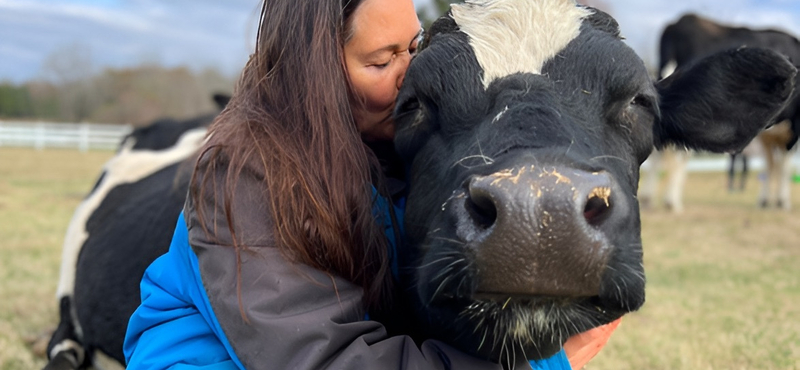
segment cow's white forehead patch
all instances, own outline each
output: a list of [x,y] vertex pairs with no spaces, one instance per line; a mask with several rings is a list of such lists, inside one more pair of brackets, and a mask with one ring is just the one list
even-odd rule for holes
[[470,43],[484,72],[483,83],[485,88],[495,79],[515,73],[529,73],[540,74],[544,64],[566,47],[568,43],[579,35],[582,20],[592,14],[591,10],[577,6],[573,0],[468,0],[462,4],[451,5],[451,13],[460,30],[470,36]]

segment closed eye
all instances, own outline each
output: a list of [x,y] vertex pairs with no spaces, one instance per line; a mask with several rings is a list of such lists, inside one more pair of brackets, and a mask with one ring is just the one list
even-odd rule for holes
[[413,58],[416,54],[418,50],[418,44],[421,39],[423,31],[420,29],[419,33],[414,37],[405,50],[395,51],[387,62],[383,63],[375,63],[370,65],[370,67],[381,69],[388,67],[398,56],[398,54],[408,53],[409,56]]
[[646,108],[652,108],[654,104],[650,98],[643,95],[637,95],[631,100],[630,104],[640,106]]
[[643,94],[639,94],[632,99],[629,104],[632,107],[638,107],[643,109],[650,113],[653,117],[660,118],[660,113],[657,106],[655,98],[652,96]]
[[420,108],[420,103],[418,98],[414,97],[409,97],[401,102],[395,109],[395,115],[399,117],[407,114],[417,110]]

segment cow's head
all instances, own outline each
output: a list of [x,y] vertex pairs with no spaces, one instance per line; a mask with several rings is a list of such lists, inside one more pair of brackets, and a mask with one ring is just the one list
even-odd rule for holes
[[637,193],[639,167],[655,147],[671,143],[714,151],[739,150],[772,118],[792,92],[795,70],[783,57],[765,50],[743,49],[717,54],[656,84],[650,78],[641,59],[621,39],[617,24],[610,15],[563,0],[474,0],[457,6],[432,26],[423,49],[411,64],[398,98],[396,148],[410,166],[411,186],[405,223],[410,250],[402,253],[409,293],[429,336],[443,339],[464,350],[498,361],[512,362],[512,357],[541,358],[554,354],[569,336],[615,319],[643,305],[645,284]]

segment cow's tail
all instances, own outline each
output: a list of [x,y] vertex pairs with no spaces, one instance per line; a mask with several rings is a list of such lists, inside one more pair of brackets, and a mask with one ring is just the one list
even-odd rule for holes
[[60,301],[60,321],[58,326],[50,340],[47,349],[49,361],[43,370],[68,370],[79,369],[85,367],[86,355],[86,351],[78,338],[73,321],[71,310],[71,296],[63,296]]

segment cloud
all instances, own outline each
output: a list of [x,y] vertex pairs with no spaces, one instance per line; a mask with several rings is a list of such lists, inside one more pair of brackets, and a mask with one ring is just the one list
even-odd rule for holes
[[[0,0],[0,9],[11,14],[25,14],[40,20],[56,18],[72,19],[76,21],[82,21],[101,24],[107,27],[138,30],[143,30],[147,28],[147,22],[139,17],[135,15],[119,11],[111,10],[83,4],[59,3],[55,3],[40,1]],[[17,21],[24,21],[22,18]]]
[[[253,48],[260,7],[258,0],[0,0],[0,79],[21,82],[41,75],[42,61],[55,51],[77,45],[90,49],[96,68],[137,66],[143,62],[157,62],[169,67],[186,66],[196,70],[213,67],[229,75],[237,75]],[[800,1],[789,0],[604,0],[611,8],[611,12],[618,20],[629,45],[647,61],[655,62],[658,38],[663,27],[689,10],[729,24],[783,29],[800,36]],[[418,7],[430,5],[430,0],[413,0]]]
[[74,1],[70,2],[38,0],[0,0],[0,50],[4,50],[0,70],[0,79],[21,82],[41,75],[42,62],[48,55],[71,45],[82,45],[91,50],[97,67],[128,67],[140,64],[144,61],[161,63],[167,66],[187,66],[198,70],[213,66],[230,75],[236,75],[252,49],[257,19],[257,1],[227,0],[223,2],[207,0],[192,1],[176,0],[165,2],[146,0],[135,0],[98,6],[94,0],[91,5]]

